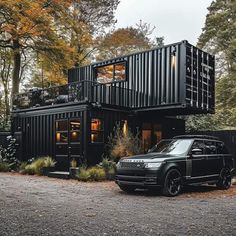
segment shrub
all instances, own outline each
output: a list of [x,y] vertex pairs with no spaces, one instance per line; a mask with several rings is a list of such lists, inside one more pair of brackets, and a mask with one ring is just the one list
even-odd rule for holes
[[92,167],[88,169],[88,171],[90,175],[91,180],[95,181],[99,181],[107,179],[106,178],[106,174],[104,170],[105,169],[103,169],[99,167]]
[[24,169],[20,171],[20,173],[25,174],[33,175],[36,174],[35,171],[34,167],[30,164],[29,164],[27,165],[26,165]]
[[7,136],[7,140],[8,144],[7,148],[0,146],[0,161],[8,164],[9,168],[9,169],[14,170],[18,169],[20,162],[16,157],[16,153],[17,147],[16,139],[15,138],[11,136]]
[[102,162],[101,163],[100,162],[98,166],[104,169],[104,170],[106,174],[106,179],[109,180],[113,180],[115,176],[116,170],[116,163],[113,161],[112,161],[107,158],[103,158]]
[[47,157],[44,157],[44,166],[42,167],[55,167],[56,161],[50,157],[49,156],[45,156]]
[[111,169],[107,172],[106,173],[106,179],[109,180],[114,180],[115,178],[116,170],[115,169]]
[[10,169],[8,164],[4,162],[0,162],[0,172],[8,172]]
[[26,174],[32,174],[42,175],[42,169],[45,167],[54,167],[56,163],[51,157],[47,156],[46,157],[42,157],[34,160],[31,164],[28,164],[24,166],[21,166],[25,168],[23,169],[22,169],[21,173]]
[[25,167],[29,164],[27,162],[23,162],[20,164],[19,171],[21,173],[23,173],[25,169]]
[[104,170],[100,167],[93,166],[95,167],[91,167],[87,169],[83,168],[80,168],[80,170],[77,176],[79,180],[84,181],[101,181],[106,179],[106,174]]
[[99,163],[99,166],[103,168],[105,171],[106,172],[107,172],[111,169],[116,169],[116,164],[115,162],[110,160],[107,158],[103,158],[102,162]]
[[139,137],[139,132],[135,135],[132,133],[130,129],[125,133],[123,132],[121,128],[117,125],[114,130],[114,134],[109,136],[108,147],[109,156],[110,156],[112,160],[118,162],[121,157],[125,157],[140,154],[142,153],[142,145],[141,141]]
[[90,175],[88,171],[84,168],[80,168],[78,174],[77,173],[77,178],[82,181],[86,181],[85,182],[90,180]]

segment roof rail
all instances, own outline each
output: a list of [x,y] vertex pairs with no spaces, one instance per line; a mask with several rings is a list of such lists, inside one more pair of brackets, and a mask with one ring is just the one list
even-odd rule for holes
[[182,135],[178,136],[174,136],[173,139],[197,139],[195,138],[200,139],[208,139],[215,140],[219,140],[219,138],[214,136],[204,135]]

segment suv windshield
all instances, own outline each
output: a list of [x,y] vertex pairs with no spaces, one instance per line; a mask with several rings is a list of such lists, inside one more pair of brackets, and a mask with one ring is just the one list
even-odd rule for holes
[[190,139],[177,139],[175,140],[163,140],[161,141],[149,151],[151,152],[164,153],[169,154],[178,155],[186,153],[189,149],[191,144],[192,144],[192,140]]

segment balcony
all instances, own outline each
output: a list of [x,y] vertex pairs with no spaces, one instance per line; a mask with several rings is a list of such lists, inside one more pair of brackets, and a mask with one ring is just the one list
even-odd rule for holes
[[44,89],[38,88],[32,89],[27,92],[16,95],[13,101],[13,109],[14,111],[18,110],[49,106],[54,106],[58,104],[75,103],[75,102],[80,103],[87,102],[94,103],[107,104],[116,106],[127,107],[136,107],[142,105],[146,105],[141,101],[145,101],[144,94],[131,89],[121,88],[118,83],[110,84],[100,84],[96,82],[90,81],[81,81],[67,84],[67,85],[52,87]]

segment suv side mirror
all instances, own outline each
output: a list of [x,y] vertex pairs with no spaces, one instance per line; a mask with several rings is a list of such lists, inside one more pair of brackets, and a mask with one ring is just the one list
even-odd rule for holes
[[203,150],[198,148],[194,148],[193,150],[192,148],[191,154],[194,155],[202,155],[203,154]]

